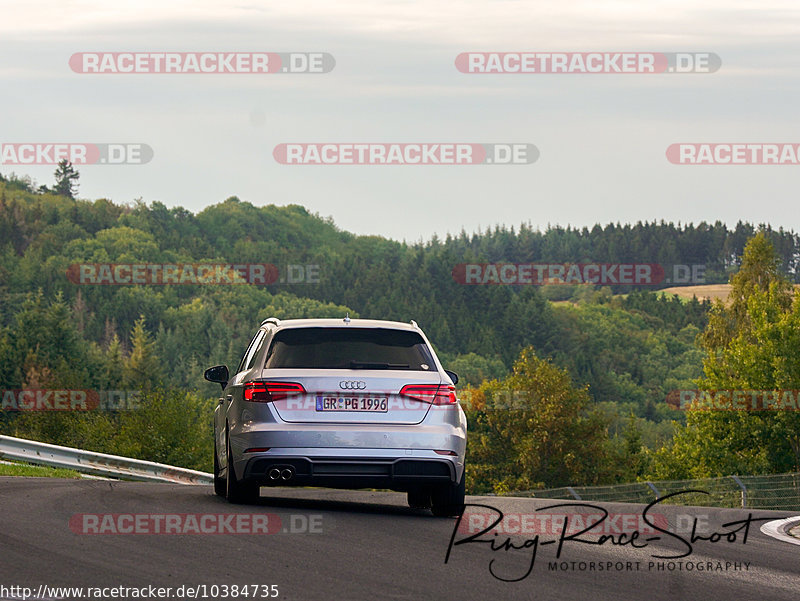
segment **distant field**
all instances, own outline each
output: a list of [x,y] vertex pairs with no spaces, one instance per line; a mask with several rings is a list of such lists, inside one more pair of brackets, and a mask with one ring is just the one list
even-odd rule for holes
[[[676,294],[683,298],[690,299],[696,295],[699,301],[707,298],[713,301],[717,299],[725,301],[730,293],[731,288],[731,284],[708,284],[710,285],[679,286],[663,289],[658,291],[669,295]],[[800,285],[796,284],[794,289],[800,292]]]
[[731,284],[710,284],[708,285],[676,286],[660,290],[659,292],[670,295],[676,294],[682,298],[691,299],[694,295],[700,300],[706,298],[712,300],[718,300],[726,301],[731,289]]
[[[709,284],[707,285],[696,285],[678,286],[657,290],[657,293],[669,296],[676,295],[685,300],[691,300],[694,295],[700,300],[706,299],[726,301],[731,289],[731,284]],[[549,301],[554,305],[568,305],[575,304],[575,301],[569,300],[560,300],[558,301]],[[795,284],[795,290],[800,293],[800,284]],[[627,294],[615,295],[623,299]]]

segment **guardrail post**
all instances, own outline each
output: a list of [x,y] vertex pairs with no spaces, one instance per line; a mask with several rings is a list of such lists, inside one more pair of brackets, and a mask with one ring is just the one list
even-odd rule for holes
[[741,489],[741,508],[747,508],[748,499],[747,498],[747,491],[745,486],[738,476],[734,475],[730,476]]
[[660,494],[658,490],[652,482],[646,480],[645,484],[647,484],[654,494],[657,500],[660,498]]

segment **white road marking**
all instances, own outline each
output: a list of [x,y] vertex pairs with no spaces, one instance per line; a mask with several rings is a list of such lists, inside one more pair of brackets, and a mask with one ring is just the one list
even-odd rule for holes
[[779,540],[785,542],[792,544],[800,545],[800,539],[788,534],[788,530],[794,525],[800,524],[800,516],[794,516],[788,518],[771,521],[763,524],[760,529],[762,533]]

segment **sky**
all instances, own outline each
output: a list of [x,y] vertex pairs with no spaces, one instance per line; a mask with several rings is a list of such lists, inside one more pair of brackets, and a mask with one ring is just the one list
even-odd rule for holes
[[[796,196],[800,165],[687,165],[670,163],[665,150],[675,143],[800,143],[797,110],[800,98],[800,6],[794,1],[487,1],[394,1],[193,2],[0,1],[0,143],[140,143],[152,148],[153,158],[147,164],[81,165],[79,198],[108,198],[118,203],[157,201],[196,212],[234,195],[256,205],[300,204],[349,231],[411,241],[525,222],[537,227],[662,220],[686,223],[745,220],[800,231],[800,213]],[[84,74],[70,69],[70,56],[88,52],[325,52],[335,58],[335,68],[324,74]],[[503,165],[284,165],[272,155],[280,143],[533,144],[540,154],[534,163]],[[722,63],[714,73],[470,74],[457,70],[454,59],[463,52],[612,52],[715,53]],[[38,184],[53,184],[53,165],[2,165],[0,173],[31,176]]]

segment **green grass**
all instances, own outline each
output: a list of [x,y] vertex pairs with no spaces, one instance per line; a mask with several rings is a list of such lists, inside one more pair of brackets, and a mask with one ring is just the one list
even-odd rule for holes
[[73,470],[26,464],[0,464],[0,476],[17,476],[40,477],[67,478],[79,478],[81,474]]

